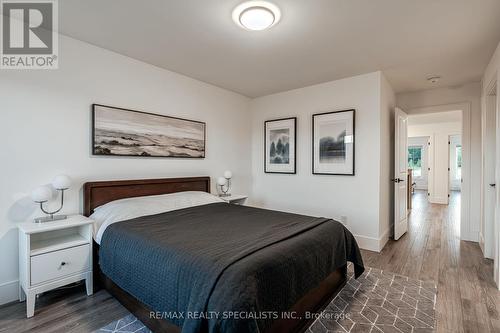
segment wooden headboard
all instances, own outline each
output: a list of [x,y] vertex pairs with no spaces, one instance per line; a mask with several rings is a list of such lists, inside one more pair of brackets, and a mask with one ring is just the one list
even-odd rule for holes
[[187,178],[173,178],[155,179],[133,180],[107,181],[88,182],[84,184],[84,216],[90,216],[95,208],[112,201],[126,198],[152,195],[156,195],[187,191],[201,191],[210,193],[210,177],[191,177]]

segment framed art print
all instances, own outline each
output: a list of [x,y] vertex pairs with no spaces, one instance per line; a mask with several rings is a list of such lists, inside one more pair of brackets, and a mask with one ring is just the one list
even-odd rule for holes
[[264,125],[265,135],[265,160],[265,173],[275,173],[296,174],[296,117],[291,118],[280,119],[265,121]]
[[206,124],[202,122],[126,109],[96,104],[93,104],[93,155],[124,156],[158,157],[205,158],[205,132]]
[[355,160],[355,110],[344,110],[346,111],[329,112],[312,115],[313,126],[312,133],[312,139],[313,161],[312,170],[313,174],[338,175],[354,175]]

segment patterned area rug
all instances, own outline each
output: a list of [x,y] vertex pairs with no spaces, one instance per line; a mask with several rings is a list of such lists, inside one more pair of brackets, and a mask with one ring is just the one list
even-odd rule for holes
[[131,314],[130,314],[122,318],[107,325],[94,332],[97,333],[101,333],[105,332],[110,333],[133,333],[131,332],[140,333],[151,333],[151,331],[140,321]]
[[[407,277],[367,267],[365,273],[355,281],[351,268],[348,273],[348,282],[339,293],[313,323],[307,332],[312,333],[354,332],[373,333],[383,332],[388,333],[420,333],[435,332],[435,308],[437,288],[435,284],[418,280],[411,279]],[[121,319],[116,321],[100,329],[96,333],[110,332],[115,333],[135,332],[140,333],[148,333],[152,332],[131,314]]]
[[397,333],[420,333],[435,332],[435,309],[437,289],[435,284],[412,279],[407,277],[390,273],[373,268],[367,268],[361,277],[355,280],[353,274],[349,272],[348,282],[311,326],[308,333],[345,332]]

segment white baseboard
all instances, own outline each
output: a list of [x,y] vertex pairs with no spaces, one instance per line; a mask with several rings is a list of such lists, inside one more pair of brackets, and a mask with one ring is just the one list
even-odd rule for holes
[[490,259],[494,259],[493,256],[494,256],[491,250],[491,247],[485,247],[485,240],[484,235],[480,232],[478,233],[479,241],[479,245],[482,251],[484,259],[485,258]]
[[436,197],[430,196],[429,201],[430,203],[441,204],[448,204],[448,197]]
[[484,242],[484,238],[482,233],[480,231],[479,233],[479,246],[483,254],[483,257],[486,257],[485,253]]
[[391,232],[392,228],[388,229],[382,234],[382,235],[379,241],[379,250],[378,252],[382,251],[382,250],[385,246],[388,241],[391,234]]
[[0,284],[0,305],[12,302],[18,300],[19,295],[18,288],[18,280],[14,280],[16,281],[5,282],[7,283]]
[[359,247],[362,249],[368,250],[376,252],[380,252],[383,248],[387,242],[389,238],[389,234],[390,230],[388,229],[387,229],[380,238],[369,237],[360,235],[354,235]]
[[461,235],[460,239],[465,241],[478,242],[479,242],[480,238],[479,236],[479,232],[476,232],[472,231],[467,234],[461,234]]

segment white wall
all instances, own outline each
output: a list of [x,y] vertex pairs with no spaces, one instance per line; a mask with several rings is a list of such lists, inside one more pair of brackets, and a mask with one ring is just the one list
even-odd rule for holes
[[434,133],[440,133],[450,135],[460,134],[461,132],[462,126],[461,122],[438,123],[434,124],[427,124],[411,125],[411,116],[409,116],[408,136],[411,137],[417,137],[428,136]]
[[[500,82],[500,42],[496,50],[491,59],[486,69],[482,79],[482,96],[485,96],[487,92],[485,91],[488,87],[491,82],[495,81]],[[500,88],[497,84],[497,97],[500,92]]]
[[[39,213],[29,198],[30,191],[38,185],[49,183],[54,175],[65,173],[73,177],[75,184],[68,193],[64,213],[82,212],[82,197],[81,188],[83,182],[94,180],[145,178],[207,175],[215,178],[228,168],[234,172],[234,192],[247,193],[251,190],[250,154],[244,154],[251,150],[248,106],[250,101],[245,97],[72,39],[60,37],[60,69],[50,71],[2,71],[0,75],[0,89],[1,111],[0,131],[4,144],[0,152],[1,159],[0,220],[0,303],[17,298],[17,237],[16,224],[29,220]],[[95,157],[90,154],[91,103],[99,103],[204,121],[207,123],[207,147],[205,159],[130,158]]]
[[394,140],[395,130],[394,113],[396,105],[396,96],[394,91],[382,73],[379,81],[381,82],[380,89],[381,102],[380,107],[381,116],[380,119],[380,182],[380,193],[379,238],[382,239],[381,244],[385,244],[392,233],[394,218],[394,183],[389,180],[395,176],[394,171],[395,167],[394,158]]
[[430,158],[431,170],[429,174],[429,183],[428,190],[430,194],[428,202],[440,204],[448,204],[449,202],[448,198],[449,192],[449,175],[448,171],[449,159],[449,147],[448,143],[449,137],[446,133],[435,132],[430,138],[431,145],[429,150],[430,154]]
[[[317,216],[322,216],[340,220],[343,215],[347,218],[347,226],[357,238],[361,247],[377,250],[382,243],[379,227],[381,216],[381,188],[380,184],[381,166],[381,155],[388,155],[387,151],[381,152],[381,73],[376,72],[258,98],[251,101],[252,124],[252,146],[253,204],[263,207]],[[311,140],[312,114],[323,112],[349,109],[356,108],[355,149],[355,176],[312,175],[311,154]],[[297,175],[264,174],[264,138],[263,129],[264,120],[297,116]],[[387,91],[384,105],[390,104],[390,93]],[[384,172],[385,179],[390,175]],[[384,193],[384,201],[388,194]],[[388,141],[384,135],[383,141]]]
[[[462,232],[462,235],[466,235],[468,240],[479,241],[479,233],[481,185],[481,98],[481,83],[470,83],[461,86],[445,88],[440,88],[401,94],[397,95],[397,104],[410,114],[414,114],[425,108],[430,110],[433,106],[437,110],[444,111],[440,106],[457,103],[470,105],[470,128],[469,128],[471,140],[470,155],[470,205],[468,229],[468,233]],[[462,133],[463,137],[465,138],[466,133]]]

